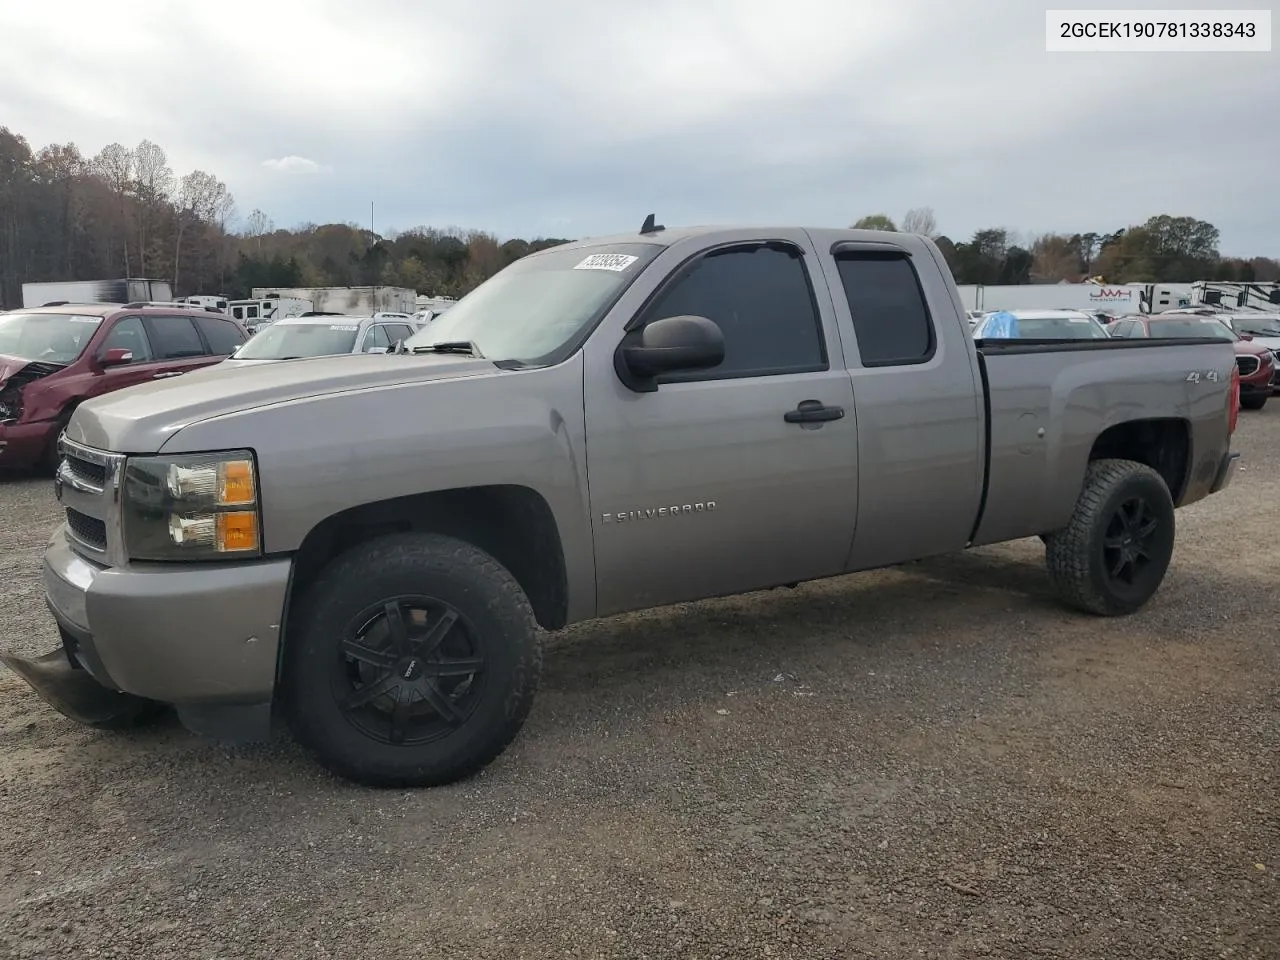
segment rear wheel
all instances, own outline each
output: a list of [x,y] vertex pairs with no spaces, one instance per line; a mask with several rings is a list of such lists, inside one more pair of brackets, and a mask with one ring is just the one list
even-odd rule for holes
[[1171,561],[1175,538],[1174,502],[1162,477],[1148,466],[1128,460],[1108,459],[1091,462],[1073,514],[1067,527],[1046,537],[1046,561],[1051,581],[1062,600],[1073,607],[1103,616],[1125,615],[1140,609],[1158,589]]
[[463,541],[432,534],[404,534],[378,538],[350,550],[331,562],[309,589],[294,620],[297,628],[287,642],[282,694],[289,721],[297,739],[327,768],[345,778],[375,786],[427,786],[448,783],[473,774],[496,758],[518,734],[531,708],[541,669],[541,636],[528,600],[511,574],[488,554]]
[[1268,400],[1268,396],[1264,394],[1252,394],[1241,397],[1240,404],[1242,408],[1252,410],[1259,410],[1263,408]]

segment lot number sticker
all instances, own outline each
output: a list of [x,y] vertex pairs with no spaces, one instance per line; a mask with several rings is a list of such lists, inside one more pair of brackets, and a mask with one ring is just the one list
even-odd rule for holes
[[592,269],[619,272],[624,271],[639,258],[635,256],[618,254],[595,254],[587,257],[575,266],[574,269]]

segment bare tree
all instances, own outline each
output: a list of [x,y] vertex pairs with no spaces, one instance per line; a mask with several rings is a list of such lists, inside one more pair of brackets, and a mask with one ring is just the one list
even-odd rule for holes
[[256,208],[248,215],[245,235],[249,238],[255,240],[258,254],[261,258],[262,248],[262,237],[274,230],[274,225],[270,218],[260,209]]
[[164,150],[153,142],[143,139],[134,150],[134,176],[138,206],[137,211],[140,272],[145,276],[147,272],[148,252],[152,229],[161,209],[167,202],[173,187],[173,175]]
[[135,158],[133,151],[118,143],[111,143],[102,149],[93,162],[93,168],[107,184],[117,201],[118,221],[115,229],[122,246],[124,271],[127,278],[131,275],[129,258],[127,200],[134,186]]
[[937,237],[937,223],[932,207],[920,207],[909,209],[902,220],[902,230],[907,233],[920,234],[933,238]]
[[234,207],[234,203],[223,182],[211,174],[196,169],[178,181],[173,197],[176,219],[173,285],[176,293],[178,288],[183,241],[193,232],[203,232],[204,227],[224,221]]

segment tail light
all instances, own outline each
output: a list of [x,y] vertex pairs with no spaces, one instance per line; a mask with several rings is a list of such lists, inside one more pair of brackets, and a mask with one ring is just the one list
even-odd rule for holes
[[1229,404],[1229,434],[1234,434],[1237,426],[1240,408],[1240,376],[1238,366],[1233,364],[1231,384],[1231,396]]

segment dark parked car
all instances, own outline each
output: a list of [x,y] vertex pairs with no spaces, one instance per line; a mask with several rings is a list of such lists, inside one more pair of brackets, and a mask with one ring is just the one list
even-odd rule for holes
[[0,468],[42,466],[51,470],[56,465],[58,436],[81,401],[137,384],[172,377],[221,361],[248,339],[244,328],[222,314],[174,307],[109,304],[62,304],[0,313]]
[[1210,337],[1233,341],[1240,378],[1240,403],[1243,408],[1253,410],[1262,409],[1272,392],[1272,382],[1275,375],[1275,356],[1271,350],[1239,335],[1212,316],[1188,313],[1163,313],[1139,318],[1128,318],[1117,321],[1108,328],[1111,337],[1178,339]]

